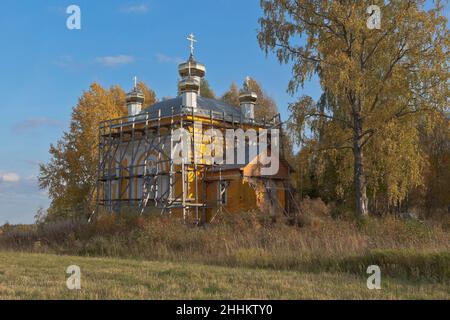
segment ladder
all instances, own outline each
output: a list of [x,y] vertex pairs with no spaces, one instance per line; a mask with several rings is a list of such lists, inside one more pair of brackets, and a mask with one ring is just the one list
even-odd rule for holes
[[145,160],[144,165],[143,186],[142,185],[143,191],[143,196],[140,207],[141,207],[141,211],[140,213],[141,215],[145,212],[144,211],[147,206],[149,201],[155,198],[156,185],[155,173],[153,172],[148,173],[147,160]]

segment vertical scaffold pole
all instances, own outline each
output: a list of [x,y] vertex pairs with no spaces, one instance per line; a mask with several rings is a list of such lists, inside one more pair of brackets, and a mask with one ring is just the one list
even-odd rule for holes
[[174,174],[175,169],[172,151],[174,150],[173,142],[174,126],[174,108],[172,105],[171,109],[170,134],[170,160],[169,167],[170,165],[169,180],[169,198],[167,202],[166,203],[166,208],[168,205],[169,209],[169,214],[171,215],[172,213],[171,204],[174,200],[174,187],[175,189],[174,183],[175,179],[174,178]]
[[[186,185],[186,171],[185,164],[186,166],[185,159],[186,161],[184,153],[182,156],[181,163],[181,171],[182,191],[182,197],[181,202],[183,214],[183,221],[186,222],[187,215],[186,208],[186,194],[187,190]],[[180,125],[181,133],[184,128],[183,116],[180,119]],[[182,135],[180,143],[181,147],[181,150],[184,150],[184,138]]]
[[158,157],[156,169],[155,190],[154,199],[155,197],[155,205],[157,208],[159,204],[159,200],[158,198],[160,195],[160,184],[162,187],[162,180],[160,175],[161,173],[161,168],[160,168],[162,164],[161,161],[162,157],[161,142],[161,109],[159,109],[158,112],[157,128],[158,142]]
[[108,157],[108,174],[107,178],[108,192],[108,210],[109,210],[111,214],[113,210],[113,203],[112,199],[113,195],[112,188],[113,187],[112,180],[112,153],[111,155],[112,147],[112,121],[111,119],[108,123]]
[[197,141],[196,137],[197,133],[196,130],[198,130],[195,123],[195,117],[194,108],[192,108],[192,128],[193,136],[192,134],[193,154],[193,169],[194,179],[195,201],[195,205],[196,219],[195,224],[198,225],[200,217],[199,216],[199,208],[198,185],[197,156]]

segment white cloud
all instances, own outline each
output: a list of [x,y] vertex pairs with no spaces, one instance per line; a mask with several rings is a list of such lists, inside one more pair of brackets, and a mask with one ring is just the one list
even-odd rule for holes
[[61,55],[63,56],[59,56],[54,62],[55,65],[62,68],[66,68],[70,67],[74,65],[74,60],[72,56],[68,55]]
[[136,4],[134,5],[129,5],[122,8],[122,12],[129,13],[145,13],[149,11],[149,6],[146,4]]
[[183,62],[183,59],[180,57],[171,57],[157,52],[156,57],[158,61],[158,62],[163,63],[174,63],[178,64]]
[[11,183],[16,183],[20,181],[20,176],[17,174],[13,172],[0,172],[0,182]]
[[36,118],[32,118],[26,119],[17,124],[13,127],[13,131],[16,133],[25,133],[30,131],[34,131],[36,129],[46,127],[52,127],[61,128],[63,127],[65,123],[61,121],[53,119],[42,117],[34,117]]
[[[49,206],[50,202],[47,192],[39,189],[37,178],[33,176],[34,177],[21,177],[19,181],[13,183],[9,182],[5,182],[0,178],[0,225],[1,225],[7,222],[14,224],[23,223],[33,223],[34,219],[34,215],[39,207],[47,208]],[[9,173],[6,172],[0,172],[0,177]]]
[[30,176],[26,177],[22,176],[15,172],[0,171],[0,197],[7,197],[13,195],[26,197],[31,195],[42,196],[42,191],[44,191],[44,195],[46,195],[46,190],[41,190],[39,187],[38,176]]
[[112,67],[116,66],[129,64],[134,62],[134,57],[126,55],[118,55],[114,56],[108,56],[98,57],[96,58],[96,62],[108,67]]

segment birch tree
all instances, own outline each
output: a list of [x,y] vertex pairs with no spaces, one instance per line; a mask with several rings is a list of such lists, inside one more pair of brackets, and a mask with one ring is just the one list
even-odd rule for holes
[[[362,217],[368,215],[367,188],[365,154],[367,145],[388,130],[392,132],[404,125],[403,119],[426,121],[433,113],[448,109],[449,43],[447,20],[443,14],[443,3],[435,0],[431,8],[425,10],[425,1],[416,0],[371,1],[331,0],[262,0],[263,17],[259,19],[260,29],[258,37],[261,48],[267,53],[274,52],[281,63],[291,64],[293,76],[287,89],[293,94],[316,73],[319,77],[322,90],[327,93],[333,107],[328,110],[320,110],[316,104],[302,104],[303,108],[297,112],[304,125],[312,119],[330,120],[335,127],[339,126],[339,135],[330,147],[336,150],[351,150],[353,165],[353,183],[356,213]],[[375,4],[380,9],[380,28],[370,28],[368,21],[374,12],[367,9]],[[372,147],[380,147],[381,138]]]

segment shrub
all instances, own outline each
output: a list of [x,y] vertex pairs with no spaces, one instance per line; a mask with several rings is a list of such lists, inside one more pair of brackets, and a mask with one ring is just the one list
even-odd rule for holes
[[330,265],[335,264],[335,266],[329,269],[336,269],[340,271],[344,271],[362,274],[366,271],[367,266],[371,265],[375,265],[379,266],[383,274],[391,276],[411,278],[418,280],[428,280],[438,282],[446,282],[450,281],[450,252],[418,252],[410,250],[374,250],[362,256],[358,256],[345,258],[337,263],[329,262]]
[[181,223],[179,219],[168,217],[125,215],[116,216],[110,215],[101,216],[91,224],[75,220],[60,221],[33,226],[9,226],[0,237],[0,248],[66,254],[136,258],[195,262],[219,265],[318,271],[343,271],[364,274],[368,265],[378,264],[390,275],[414,276],[435,281],[446,281],[448,277],[448,253],[450,249],[450,236],[440,223],[429,221],[405,221],[390,217],[384,218],[369,218],[362,224],[343,219],[333,220],[320,202],[307,200],[304,207],[306,214],[320,222],[302,226],[290,225],[281,218],[276,221],[269,216],[251,212],[240,215],[224,215],[218,218],[215,223],[200,228]]

